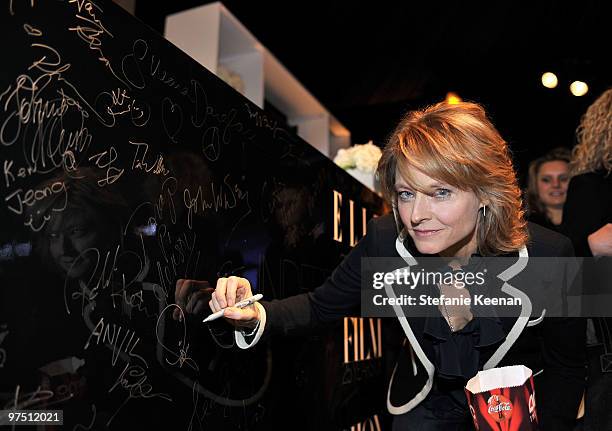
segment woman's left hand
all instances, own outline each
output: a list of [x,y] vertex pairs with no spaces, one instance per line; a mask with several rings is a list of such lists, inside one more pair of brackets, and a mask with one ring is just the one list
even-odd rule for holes
[[612,256],[612,223],[608,223],[602,227],[588,236],[588,243],[591,250],[593,256]]

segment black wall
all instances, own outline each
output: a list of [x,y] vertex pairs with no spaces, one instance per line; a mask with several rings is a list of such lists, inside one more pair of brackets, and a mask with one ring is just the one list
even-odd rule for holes
[[[292,423],[292,429],[340,429],[381,412],[385,396],[380,359],[348,369],[343,363],[343,326],[292,340],[274,340],[247,351],[237,350],[225,321],[205,326],[197,319],[173,320],[175,282],[180,278],[204,279],[213,287],[220,276],[237,275],[250,279],[254,290],[270,300],[308,291],[317,286],[349,251],[349,200],[355,202],[355,226],[361,226],[362,208],[366,208],[366,219],[382,212],[382,201],[334,164],[150,29],[108,1],[52,1],[44,2],[10,2],[0,11],[4,56],[0,79],[0,157],[2,165],[0,219],[0,408],[61,409],[69,429],[276,429]],[[342,195],[340,224],[344,233],[342,243],[334,240],[334,191]],[[220,334],[220,344],[214,341],[210,332]]]

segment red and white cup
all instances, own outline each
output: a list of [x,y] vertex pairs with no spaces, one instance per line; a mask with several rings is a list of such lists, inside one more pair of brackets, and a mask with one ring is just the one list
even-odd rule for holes
[[536,408],[536,399],[532,373],[530,369],[521,365],[489,369],[485,371],[481,371],[467,383],[465,390],[476,431],[535,431],[539,430]]

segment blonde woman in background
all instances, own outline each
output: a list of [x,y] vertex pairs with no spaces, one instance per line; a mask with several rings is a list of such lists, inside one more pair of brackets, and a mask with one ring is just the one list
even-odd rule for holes
[[571,177],[563,217],[563,232],[572,239],[577,256],[595,257],[584,262],[584,285],[586,293],[583,303],[597,307],[598,311],[590,315],[607,316],[589,319],[587,334],[589,365],[589,380],[586,396],[586,409],[583,426],[584,431],[612,429],[612,331],[612,310],[606,302],[599,299],[607,297],[612,293],[612,214],[612,89],[608,89],[591,104],[582,118],[577,131],[578,144],[573,151],[570,169]]
[[577,131],[578,145],[574,148],[570,168],[571,180],[569,186],[564,215],[565,226],[563,231],[572,239],[577,256],[612,256],[612,89],[608,89],[590,106],[582,119]]

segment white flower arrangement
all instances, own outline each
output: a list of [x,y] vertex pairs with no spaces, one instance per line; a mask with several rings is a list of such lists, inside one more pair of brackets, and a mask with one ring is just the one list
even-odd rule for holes
[[361,145],[355,145],[347,149],[340,149],[334,159],[334,161],[337,165],[346,170],[355,169],[367,173],[374,174],[376,170],[379,160],[382,155],[382,150],[371,141],[370,141],[368,143]]
[[340,149],[334,159],[335,163],[373,191],[380,194],[379,185],[375,175],[378,163],[382,155],[382,150],[371,142],[361,145],[355,145],[347,149]]

